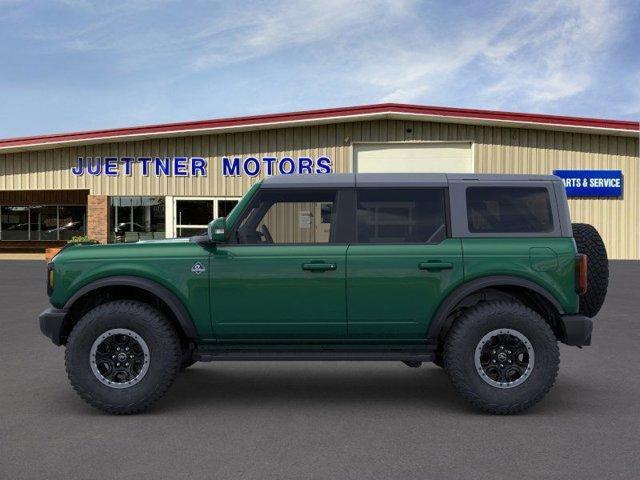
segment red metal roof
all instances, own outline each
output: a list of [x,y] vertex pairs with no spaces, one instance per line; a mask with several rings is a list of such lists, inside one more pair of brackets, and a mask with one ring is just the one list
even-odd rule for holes
[[4,139],[0,140],[0,151],[9,149],[14,150],[37,146],[50,147],[59,144],[72,144],[105,139],[113,140],[119,137],[144,137],[181,132],[197,133],[203,131],[223,129],[228,130],[245,127],[275,127],[307,122],[320,123],[324,120],[338,120],[345,121],[352,117],[377,117],[386,115],[392,117],[431,117],[437,121],[462,121],[475,124],[497,124],[504,123],[508,126],[536,128],[588,130],[632,134],[640,131],[640,122],[634,121],[588,118],[459,108],[426,106],[390,103],[380,104],[312,110],[285,113],[257,115],[206,120],[89,131],[43,135]]

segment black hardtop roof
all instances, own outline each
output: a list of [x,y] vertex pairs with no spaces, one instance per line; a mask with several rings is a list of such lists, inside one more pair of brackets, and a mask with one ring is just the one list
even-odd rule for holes
[[345,188],[358,186],[363,187],[428,187],[446,186],[452,182],[456,183],[475,182],[490,182],[561,181],[558,177],[551,175],[543,175],[525,174],[521,175],[505,174],[464,174],[458,173],[454,174],[436,173],[344,173],[340,174],[290,175],[278,175],[265,178],[261,188]]

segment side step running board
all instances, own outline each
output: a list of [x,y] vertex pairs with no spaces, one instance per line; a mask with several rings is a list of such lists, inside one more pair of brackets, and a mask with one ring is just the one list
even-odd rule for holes
[[194,354],[194,359],[207,362],[212,361],[402,361],[429,362],[433,360],[433,353],[425,350],[380,350],[374,351],[364,350],[243,350],[228,349],[223,350],[200,352],[196,350]]

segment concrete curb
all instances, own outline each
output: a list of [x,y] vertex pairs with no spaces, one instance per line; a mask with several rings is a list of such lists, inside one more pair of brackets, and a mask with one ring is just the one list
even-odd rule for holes
[[44,253],[0,253],[0,261],[5,260],[35,260],[44,261]]

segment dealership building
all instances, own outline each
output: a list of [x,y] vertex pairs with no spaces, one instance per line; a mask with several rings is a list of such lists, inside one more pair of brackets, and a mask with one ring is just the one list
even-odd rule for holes
[[[140,240],[188,236],[202,232],[212,218],[226,215],[253,183],[269,175],[324,175],[349,172],[423,172],[557,174],[565,180],[573,221],[593,224],[602,234],[612,259],[640,259],[640,209],[639,122],[396,104],[362,106],[38,136],[0,140],[0,251],[42,251],[45,247],[61,245],[75,235],[86,235],[101,242],[131,242]],[[322,212],[309,212],[316,229],[322,229]]]

